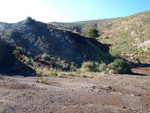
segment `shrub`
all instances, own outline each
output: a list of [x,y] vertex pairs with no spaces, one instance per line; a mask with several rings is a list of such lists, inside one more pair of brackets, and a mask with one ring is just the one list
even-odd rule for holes
[[77,71],[77,68],[73,65],[70,66],[70,71],[73,71],[71,72]]
[[57,70],[52,68],[46,67],[39,67],[35,69],[37,75],[48,76],[57,76],[58,74]]
[[45,53],[41,55],[42,60],[47,61],[51,60],[50,59],[50,56]]
[[102,62],[100,65],[99,63],[98,70],[99,71],[102,72],[100,71],[105,71],[107,67],[106,63]]
[[21,23],[24,24],[29,24],[30,25],[35,23],[35,20],[30,17],[26,17],[28,18],[26,19]]
[[99,37],[98,30],[93,28],[89,28],[87,34],[87,36],[97,39],[95,38]]
[[97,67],[96,63],[89,61],[87,62],[83,62],[82,65],[81,70],[84,71],[91,71],[89,72],[93,71],[97,71]]
[[125,61],[122,59],[115,59],[114,62],[113,62],[108,65],[108,69],[111,70],[115,71],[113,72],[117,74],[119,73],[122,74],[128,73],[131,73],[131,64],[129,62]]
[[56,69],[50,68],[50,76],[57,76],[58,74]]
[[119,53],[115,47],[111,47],[113,48],[110,48],[109,52],[111,56],[115,59],[120,58],[120,57]]

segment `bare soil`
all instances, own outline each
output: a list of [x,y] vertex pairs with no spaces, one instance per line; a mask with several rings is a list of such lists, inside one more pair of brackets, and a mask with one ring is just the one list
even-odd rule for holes
[[136,67],[138,68],[133,68],[132,70],[133,72],[138,73],[142,75],[149,75],[150,77],[150,67]]
[[32,77],[14,76],[0,75],[0,112],[3,113],[31,113],[29,112],[36,113],[135,113],[150,113],[150,76],[128,75],[103,75],[99,77],[99,79],[90,78],[76,77],[61,78],[59,77],[49,77],[44,79],[47,79],[47,84],[39,83],[35,82],[36,77]]

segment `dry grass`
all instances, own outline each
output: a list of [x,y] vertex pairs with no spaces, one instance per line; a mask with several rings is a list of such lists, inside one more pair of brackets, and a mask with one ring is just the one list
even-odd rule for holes
[[36,71],[37,73],[36,82],[45,83],[43,84],[48,84],[48,78],[52,76],[56,77],[67,78],[70,82],[78,80],[78,78],[82,77],[84,78],[88,78],[101,79],[101,78],[106,80],[110,80],[112,76],[115,76],[112,74],[108,74],[105,72],[79,72],[81,71],[77,72],[79,71],[73,72],[69,72],[59,71],[55,70],[55,72],[52,71],[48,68],[40,68]]

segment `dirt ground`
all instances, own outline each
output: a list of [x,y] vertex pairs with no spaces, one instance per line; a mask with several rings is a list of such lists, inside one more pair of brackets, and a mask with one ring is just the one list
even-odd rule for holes
[[136,68],[132,68],[132,71],[138,74],[138,73],[143,75],[147,75],[150,76],[150,67],[138,67]]
[[36,78],[32,77],[14,76],[0,75],[0,112],[3,113],[150,113],[150,76],[130,75],[103,75],[99,76],[99,79],[92,78],[76,77],[63,78],[57,77],[52,77],[44,78],[47,80],[47,84],[39,83],[35,82]]

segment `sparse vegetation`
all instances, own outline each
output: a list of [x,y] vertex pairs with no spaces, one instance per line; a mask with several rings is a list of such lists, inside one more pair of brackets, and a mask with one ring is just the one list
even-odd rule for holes
[[48,77],[53,76],[57,76],[59,71],[53,68],[45,67],[38,67],[36,70],[36,75],[44,76],[45,78],[45,76]]
[[73,65],[70,66],[70,71],[73,71],[71,72],[77,71],[77,68]]
[[126,61],[125,61],[122,59],[115,59],[114,61],[107,65],[107,64],[103,62],[102,63],[87,61],[89,62],[83,62],[81,69],[82,72],[105,72],[111,74],[126,74],[131,73],[131,64]]
[[42,59],[42,60],[46,61],[50,60],[50,56],[48,54],[44,53],[44,55],[43,53],[41,57]]
[[107,68],[107,67],[106,63],[102,62],[102,63],[98,65],[98,71],[102,72],[106,70]]
[[[3,70],[3,66],[6,70],[6,76],[2,73],[0,76],[0,88],[1,93],[0,100],[0,107],[2,112],[33,112],[46,112],[50,111],[53,112],[57,111],[60,112],[63,110],[70,113],[74,111],[80,112],[101,112],[105,111],[112,112],[149,112],[150,83],[149,76],[131,76],[131,64],[122,58],[130,58],[134,62],[138,63],[138,64],[150,62],[150,49],[144,51],[139,45],[148,40],[150,35],[146,33],[145,29],[149,28],[148,24],[150,21],[143,19],[146,24],[141,24],[139,20],[136,20],[136,16],[127,17],[123,18],[111,19],[100,21],[90,21],[94,28],[98,28],[101,35],[100,39],[107,42],[106,46],[94,39],[89,37],[85,37],[73,32],[65,30],[57,29],[58,28],[41,22],[35,22],[31,17],[27,18],[24,22],[20,22],[15,24],[7,24],[9,29],[3,31],[4,26],[0,24],[0,71]],[[88,28],[92,27],[85,22],[84,24],[78,23],[80,25],[78,29],[82,30],[83,26],[87,30],[85,24]],[[134,19],[136,23],[134,27],[130,19]],[[138,68],[132,68],[133,72],[137,72]],[[109,42],[115,44],[109,49],[107,46],[112,46]],[[109,101],[101,101],[99,105],[97,99]],[[144,38],[139,35],[142,30]],[[16,76],[8,76],[7,74],[14,74]],[[34,75],[33,77],[26,77],[26,74],[29,76]],[[126,74],[125,76],[121,76],[120,74]],[[145,71],[150,70],[146,67]],[[23,102],[27,100],[29,101],[27,103]],[[24,77],[20,77],[21,73]],[[141,26],[137,27],[138,23]],[[142,27],[147,24],[147,27]],[[131,104],[130,101],[134,100]],[[93,79],[86,79],[91,78]]]
[[87,72],[85,71],[94,72],[92,71],[97,71],[97,64],[94,62],[89,61],[87,62],[83,62],[82,65],[81,70]]
[[[150,26],[149,18],[150,12],[150,11],[146,11],[144,12],[138,13],[130,16],[121,18],[105,19],[89,21],[78,22],[70,23],[53,23],[56,25],[60,27],[65,28],[72,30],[72,26],[76,26],[77,29],[78,27],[78,32],[81,34],[86,35],[90,26],[97,29],[99,31],[100,35],[98,38],[98,42],[99,41],[106,44],[112,44],[116,49],[119,54],[120,55],[135,63],[139,63],[137,61],[138,58],[139,62],[149,64],[150,62],[150,54],[149,56],[150,51],[148,46],[142,45],[147,41],[149,41],[150,33],[149,31],[150,29],[148,26]],[[143,52],[143,53],[141,52],[142,50]],[[138,53],[138,57],[137,55]]]
[[[84,71],[91,72],[95,72],[120,73],[130,73],[131,70],[128,62],[118,59],[122,57],[122,56],[128,59],[134,59],[131,61],[138,63],[138,64],[145,63],[149,62],[149,53],[150,53],[149,49],[145,51],[141,49],[139,44],[140,44],[148,40],[150,35],[147,31],[148,31],[147,27],[143,28],[144,24],[138,23],[137,24],[133,23],[132,18],[134,21],[136,16],[127,17],[123,18],[111,19],[101,20],[86,22],[82,22],[70,24],[68,22],[67,27],[72,26],[77,24],[79,30],[87,30],[86,32],[90,38],[85,37],[73,32],[65,30],[57,29],[57,27],[50,24],[45,24],[41,22],[36,22],[33,18],[29,17],[21,23],[14,24],[12,30],[12,27],[7,26],[9,29],[2,31],[0,34],[4,41],[9,44],[16,48],[13,52],[13,55],[22,63],[31,68],[41,75],[48,76],[58,76],[58,70],[65,71],[69,71],[73,72],[75,71],[80,72]],[[99,41],[105,42],[108,45],[114,46],[110,48],[109,53],[108,52],[108,48],[102,44],[92,38],[97,38],[100,33]],[[145,17],[145,20],[142,16],[142,22],[146,22],[146,26],[149,22]],[[130,22],[129,26],[126,22]],[[143,35],[139,34],[143,31]],[[142,38],[144,36],[147,38]],[[135,48],[138,46],[139,48]],[[35,26],[29,26],[34,25]]]

